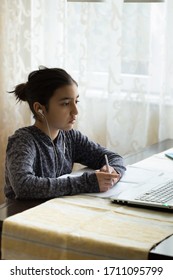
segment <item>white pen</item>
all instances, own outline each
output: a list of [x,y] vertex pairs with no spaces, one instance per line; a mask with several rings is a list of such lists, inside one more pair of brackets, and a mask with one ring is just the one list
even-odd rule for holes
[[107,168],[107,172],[110,173],[112,173],[110,171],[108,159],[107,155],[105,153],[105,159]]

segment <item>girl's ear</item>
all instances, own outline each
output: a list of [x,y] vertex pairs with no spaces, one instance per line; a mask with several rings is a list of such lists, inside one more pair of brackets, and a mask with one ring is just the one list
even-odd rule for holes
[[42,107],[45,107],[38,102],[34,102],[33,107],[34,110],[37,116],[38,114],[42,115],[44,118],[44,108]]

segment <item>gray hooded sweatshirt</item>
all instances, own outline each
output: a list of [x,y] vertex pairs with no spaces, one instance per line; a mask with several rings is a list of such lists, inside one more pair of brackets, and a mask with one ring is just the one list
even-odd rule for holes
[[83,135],[78,131],[74,130],[64,131],[60,131],[53,143],[49,136],[48,136],[35,126],[31,126],[19,129],[8,139],[6,155],[5,178],[5,187],[4,189],[6,197],[12,199],[47,199],[67,195],[72,195],[82,193],[94,193],[99,192],[99,187],[97,178],[94,172],[85,172],[81,175],[76,177],[68,176],[64,178],[59,177],[64,174],[70,174],[72,171],[74,163],[79,163],[95,170],[100,168],[105,165],[105,159],[104,155],[107,154],[110,166],[111,166],[122,176],[125,170],[122,159],[117,153],[110,152],[105,148],[96,143],[89,141],[87,137]]

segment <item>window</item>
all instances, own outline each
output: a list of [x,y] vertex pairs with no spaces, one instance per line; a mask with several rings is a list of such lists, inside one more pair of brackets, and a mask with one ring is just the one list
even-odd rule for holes
[[123,87],[124,91],[128,90],[134,92],[138,91],[138,86],[136,85],[135,78],[139,85],[145,84],[145,88],[147,91],[147,84],[150,89],[150,93],[155,95],[158,93],[161,86],[162,74],[162,58],[161,60],[162,52],[162,45],[164,34],[164,3],[154,4],[150,4],[146,3],[140,4],[135,3],[131,4],[124,4],[123,9],[122,41],[122,67]]
[[[160,87],[159,80],[161,83],[161,62],[160,58],[162,51],[160,42],[164,33],[164,3],[155,3],[151,4],[147,3],[124,3],[122,13],[123,13],[121,29],[122,34],[121,51],[121,65],[122,91],[136,93],[145,85],[145,92],[150,85],[150,93],[156,95]],[[79,75],[79,52],[83,51],[83,58],[88,79],[88,96],[93,93],[102,96],[107,96],[107,87],[109,76],[109,62],[110,60],[108,48],[108,44],[111,34],[110,25],[111,7],[107,1],[99,4],[89,3],[86,10],[82,3],[68,3],[68,11],[67,22],[68,26],[67,30],[67,49],[70,49],[68,60],[74,75]],[[151,76],[152,78],[152,86],[151,83]]]

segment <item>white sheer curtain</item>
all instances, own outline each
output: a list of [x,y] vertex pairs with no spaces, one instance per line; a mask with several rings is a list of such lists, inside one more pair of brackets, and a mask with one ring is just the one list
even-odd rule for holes
[[119,152],[123,155],[140,149],[146,146],[169,137],[173,137],[173,132],[171,126],[173,116],[172,103],[173,86],[172,73],[173,73],[172,32],[173,19],[171,15],[173,4],[171,0],[168,0],[163,3],[134,3],[126,4],[121,0],[108,0],[103,3],[69,3],[66,7],[66,11],[68,15],[66,23],[66,44],[65,46],[66,68],[75,73],[80,86],[81,100],[81,108],[78,125],[77,127],[92,138],[111,149]]
[[[173,19],[172,15],[173,1],[167,0],[163,3],[148,4],[126,3],[122,0],[109,0],[99,3],[86,3],[68,2],[64,0],[0,0],[0,7],[0,90],[0,144],[3,150],[0,154],[1,170],[3,176],[4,166],[5,149],[8,135],[20,126],[27,125],[32,122],[29,111],[25,105],[16,105],[13,97],[6,93],[6,90],[11,90],[14,85],[25,80],[28,73],[40,65],[51,67],[61,67],[69,71],[79,84],[80,101],[77,128],[94,140],[123,155],[137,150],[145,146],[166,138],[173,138],[172,128],[173,114],[172,100],[173,90],[173,38],[172,33]],[[1,175],[1,185],[4,183]]]
[[96,4],[92,3],[84,4],[71,4],[67,6],[68,18],[67,30],[70,29],[67,46],[68,54],[68,62],[67,66],[71,66],[71,72],[75,68],[78,75],[79,84],[82,85],[81,94],[81,99],[82,103],[81,107],[82,113],[78,123],[78,127],[92,138],[113,150],[120,152],[122,155],[133,152],[153,143],[173,136],[171,125],[173,117],[172,102],[173,86],[172,73],[173,75],[172,30],[173,19],[171,13],[173,6],[173,2],[168,0],[163,3],[137,3],[125,4],[122,0],[114,1],[108,0],[104,3]]
[[4,177],[4,171],[5,153],[8,136],[12,134],[14,130],[21,126],[27,125],[30,123],[31,119],[30,113],[26,105],[22,105],[16,104],[14,97],[6,92],[13,89],[14,85],[23,81],[26,77],[26,73],[31,69],[30,46],[31,44],[30,39],[30,18],[31,12],[30,1],[22,1],[16,0],[12,1],[8,0],[1,0],[0,3],[0,204],[4,199],[3,191]]

